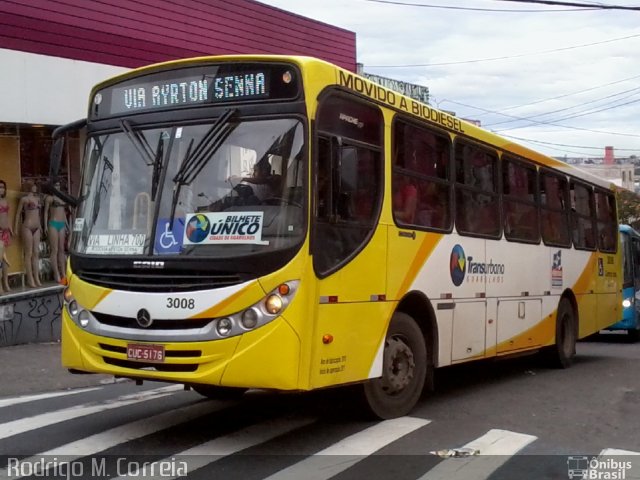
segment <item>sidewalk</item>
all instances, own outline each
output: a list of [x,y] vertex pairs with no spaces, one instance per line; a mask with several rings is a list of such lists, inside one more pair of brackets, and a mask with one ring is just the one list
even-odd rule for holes
[[114,382],[114,377],[105,375],[72,375],[63,367],[60,360],[61,350],[60,343],[40,343],[11,346],[0,348],[0,364],[1,378],[0,397],[4,397],[85,387]]

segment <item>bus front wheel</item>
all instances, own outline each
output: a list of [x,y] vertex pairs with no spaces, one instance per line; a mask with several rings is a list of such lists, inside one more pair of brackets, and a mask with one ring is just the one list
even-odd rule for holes
[[421,330],[413,318],[403,312],[396,312],[393,317],[388,330],[384,346],[382,376],[378,378],[369,380],[363,387],[364,399],[369,412],[381,419],[388,419],[406,415],[415,405],[419,399],[423,389],[428,368],[426,344]]
[[573,362],[576,351],[577,333],[576,328],[575,315],[572,304],[567,298],[563,298],[558,305],[556,320],[556,340],[554,345],[549,352],[552,366],[558,368],[569,368]]

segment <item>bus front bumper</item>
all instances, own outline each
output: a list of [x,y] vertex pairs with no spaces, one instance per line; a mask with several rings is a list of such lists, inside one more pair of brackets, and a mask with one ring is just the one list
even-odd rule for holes
[[[299,381],[300,343],[298,336],[286,321],[281,317],[253,331],[225,339],[200,342],[146,342],[125,340],[101,336],[86,332],[71,319],[64,308],[62,318],[62,363],[67,369],[94,373],[108,374],[123,377],[190,384],[204,384],[234,387],[275,389],[280,390],[300,390]],[[141,361],[128,358],[128,347],[134,344],[162,350],[163,361]]]

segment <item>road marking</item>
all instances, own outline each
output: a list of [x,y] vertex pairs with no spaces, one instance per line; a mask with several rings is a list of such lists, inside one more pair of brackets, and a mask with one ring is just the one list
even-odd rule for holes
[[[57,456],[64,457],[64,462],[71,462],[85,456],[93,455],[123,443],[149,435],[192,420],[207,414],[213,413],[227,407],[229,405],[203,401],[196,404],[175,409],[113,428],[97,434],[60,446],[48,451],[37,454],[29,458],[20,461],[24,463],[36,463],[40,458],[48,456],[52,457]],[[8,477],[6,469],[0,469],[0,479],[14,480],[22,477]]]
[[[148,478],[148,472],[154,468],[158,469],[157,465],[170,462],[177,463],[184,461],[188,464],[188,474],[225,457],[267,441],[301,427],[313,423],[315,419],[305,418],[278,418],[252,425],[246,428],[196,446],[146,466],[147,477],[143,471],[135,472],[127,472],[126,476],[113,479],[118,480],[133,478]],[[168,477],[162,476],[163,480],[172,480],[180,477]]]
[[9,406],[45,399],[71,395],[93,391],[101,389],[103,387],[91,387],[93,388],[88,388],[59,392],[53,392],[29,395],[20,396],[0,399],[0,409]]
[[329,447],[299,462],[268,477],[269,480],[297,480],[301,478],[308,480],[324,480],[332,477],[347,469],[392,442],[430,423],[430,420],[411,417],[401,417],[396,419],[383,421],[358,433],[352,435]]
[[606,448],[600,452],[596,460],[602,463],[593,469],[591,462],[584,478],[622,478],[626,480],[640,480],[640,462],[629,459],[621,458],[610,458],[613,457],[620,457],[639,456],[640,452],[611,448]]
[[640,452],[631,451],[627,450],[616,449],[610,448],[608,448],[601,451],[599,457],[610,455],[612,456],[615,455],[640,455]]
[[461,458],[448,458],[437,465],[418,480],[482,480],[487,478],[514,455],[523,448],[538,438],[534,436],[505,430],[493,429],[484,435],[466,444],[464,448],[479,450],[479,455]]
[[99,403],[92,403],[75,406],[13,421],[0,424],[0,439],[6,438],[40,428],[68,420],[134,404],[171,395],[177,391],[183,389],[183,385],[172,385],[165,387],[146,391],[139,393],[122,396],[106,401]]

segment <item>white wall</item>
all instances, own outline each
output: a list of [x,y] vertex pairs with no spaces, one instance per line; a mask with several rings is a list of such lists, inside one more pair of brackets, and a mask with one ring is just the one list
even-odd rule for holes
[[125,68],[3,49],[0,50],[0,123],[21,123],[59,125],[83,118],[87,115],[88,96],[92,87],[96,84],[112,76],[130,70]]

